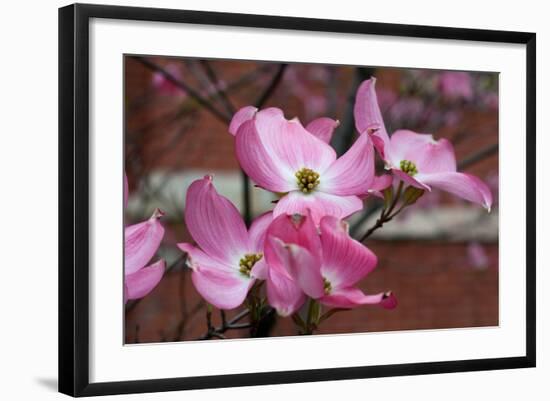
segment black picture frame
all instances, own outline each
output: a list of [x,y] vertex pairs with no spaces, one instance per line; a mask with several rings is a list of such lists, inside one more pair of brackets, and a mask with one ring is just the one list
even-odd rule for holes
[[[535,192],[536,50],[536,34],[532,33],[425,26],[256,15],[115,6],[74,4],[59,9],[59,391],[72,396],[83,396],[243,386],[411,375],[535,367],[536,361],[535,272],[536,216]],[[89,174],[89,70],[89,23],[91,18],[170,22],[211,25],[393,36],[493,42],[522,44],[526,46],[526,142],[527,148],[526,237],[526,355],[518,357],[450,361],[258,373],[94,383],[89,381]]]

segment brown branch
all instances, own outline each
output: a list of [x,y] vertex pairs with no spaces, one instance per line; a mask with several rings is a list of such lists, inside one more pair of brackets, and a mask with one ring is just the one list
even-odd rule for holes
[[163,68],[155,63],[144,57],[138,56],[134,56],[135,59],[151,70],[158,72],[163,75],[163,77],[169,81],[174,85],[184,91],[199,104],[209,111],[216,117],[224,123],[227,124],[230,122],[231,116],[228,116],[217,109],[206,99],[183,81],[178,79]]
[[228,113],[232,116],[235,112],[235,109],[226,92],[226,91],[221,88],[220,81],[214,69],[207,60],[201,60],[200,63],[205,71],[208,78],[213,85],[216,90],[215,94],[216,94],[224,105]]
[[270,83],[266,89],[259,97],[255,103],[255,107],[259,109],[264,106],[267,101],[271,96],[275,90],[282,79],[285,71],[289,64],[280,64],[279,68],[273,77]]
[[488,145],[477,152],[472,154],[461,161],[457,164],[458,169],[464,169],[480,161],[497,153],[499,148],[498,142],[497,144]]
[[249,315],[250,311],[246,308],[230,320],[224,323],[222,318],[222,323],[219,327],[215,327],[211,326],[211,321],[207,318],[208,332],[195,340],[206,340],[214,337],[221,338],[225,338],[222,334],[229,330],[234,330],[247,328],[251,327],[250,323],[240,324],[236,324],[242,319]]

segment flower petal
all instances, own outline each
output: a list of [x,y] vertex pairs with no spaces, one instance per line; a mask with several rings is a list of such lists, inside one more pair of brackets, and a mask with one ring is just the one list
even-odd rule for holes
[[238,261],[249,249],[248,233],[242,218],[235,206],[226,198],[218,194],[212,182],[212,176],[207,176],[202,179],[196,180],[188,188],[185,207],[185,221],[190,234],[205,253],[221,262],[238,265]]
[[397,130],[391,137],[389,146],[386,149],[386,161],[389,162],[390,166],[399,169],[401,160],[408,160],[416,163],[419,155],[426,144],[435,143],[432,135],[428,134],[421,134],[408,130]]
[[368,135],[360,135],[350,149],[343,155],[334,162],[320,178],[321,182],[319,186],[320,191],[327,192],[336,195],[358,195],[366,193],[371,187],[374,177],[375,172],[374,159],[374,148],[371,140]]
[[254,182],[265,189],[275,192],[280,192],[284,193],[296,189],[296,179],[292,170],[289,166],[285,165],[273,154],[268,152],[264,146],[262,140],[257,131],[254,120],[249,120],[242,124],[236,136],[236,155],[241,167]]
[[389,187],[393,182],[393,178],[391,175],[387,174],[383,174],[383,175],[374,177],[373,182],[370,188],[370,190],[375,191],[382,191]]
[[278,109],[264,109],[255,115],[255,124],[257,132],[267,153],[280,163],[291,170],[292,177],[294,177],[294,173],[304,167],[309,168],[321,173],[336,159],[336,153],[332,147],[307,131],[297,119],[290,120],[286,120],[282,112]]
[[238,130],[243,123],[247,121],[252,119],[258,110],[255,106],[245,106],[236,112],[233,117],[230,123],[229,128],[229,133],[234,136],[237,134]]
[[356,129],[361,134],[367,133],[375,137],[374,144],[381,155],[384,159],[385,148],[389,142],[389,137],[385,127],[375,91],[376,78],[372,78],[363,82],[359,87],[356,95],[356,99],[354,107],[354,114]]
[[266,262],[265,257],[260,260],[254,264],[253,268],[251,270],[250,274],[252,278],[263,280],[267,279],[267,273],[268,265]]
[[373,195],[380,198],[384,199],[383,191],[387,188],[392,185],[393,181],[393,177],[388,174],[384,174],[380,176],[375,176],[371,185],[366,195]]
[[130,300],[142,298],[144,297],[152,291],[160,281],[165,271],[165,263],[162,259],[131,274],[125,275],[125,296],[126,300]]
[[423,174],[445,172],[456,172],[456,161],[453,146],[447,139],[443,138],[439,140],[427,143],[418,150],[415,161],[418,171]]
[[470,174],[455,172],[448,172],[446,173],[422,174],[418,174],[418,179],[424,183],[451,193],[466,200],[479,204],[490,211],[492,204],[492,195],[488,186],[478,178]]
[[[293,215],[283,214],[274,219],[267,231],[267,236],[277,238],[287,244],[296,244],[305,248],[315,256],[320,264],[321,254],[321,244],[317,229],[309,210],[306,210],[305,213],[300,215],[296,214]],[[266,243],[265,252],[269,264],[273,264],[274,260],[270,260],[270,257],[274,256],[272,248]]]
[[267,296],[269,304],[276,309],[279,315],[284,316],[289,316],[296,312],[303,304],[305,302],[306,296],[296,282],[285,273],[276,268],[270,266],[268,270],[267,285]]
[[324,296],[320,301],[324,304],[328,306],[340,308],[352,308],[368,304],[377,304],[386,309],[394,309],[397,305],[397,300],[392,292],[381,293],[374,295],[367,295],[357,288],[351,287],[353,288],[346,288],[335,291],[329,295]]
[[305,215],[309,209],[315,225],[318,225],[322,217],[327,215],[334,216],[341,219],[350,215],[363,208],[363,202],[358,196],[339,196],[317,191],[310,194],[304,194],[298,191],[293,191],[281,198],[277,203],[274,209],[274,216],[278,216],[282,214],[300,214]]
[[392,173],[399,179],[403,181],[404,183],[423,190],[431,191],[431,187],[422,182],[419,181],[418,178],[420,174],[416,175],[413,177],[399,169],[392,169]]
[[134,273],[146,265],[147,262],[151,259],[158,249],[164,235],[164,229],[158,219],[164,214],[158,208],[149,220],[133,225],[129,226],[125,228],[125,238],[124,263],[126,275]]
[[[289,274],[298,284],[305,294],[316,299],[324,295],[323,279],[320,270],[320,260],[317,258],[305,248],[293,243],[289,244],[284,242],[278,238],[270,236],[267,238],[268,246],[272,248],[280,261]],[[317,236],[316,232],[314,235]]]
[[210,264],[202,264],[193,270],[192,277],[193,284],[197,290],[205,300],[220,309],[233,309],[241,305],[246,297],[249,289],[253,285],[254,280],[247,277],[234,270],[227,269],[223,266],[219,266],[216,260],[212,260]]
[[314,120],[309,123],[305,128],[309,132],[321,140],[326,143],[330,143],[333,134],[335,129],[339,126],[340,122],[327,117],[322,117]]
[[250,244],[250,250],[257,253],[263,252],[264,248],[264,244],[267,230],[269,226],[273,220],[273,212],[267,212],[254,219],[248,232]]
[[191,244],[187,243],[178,243],[177,245],[183,252],[187,253],[187,258],[186,263],[189,268],[193,270],[198,269],[202,265],[208,265],[217,266],[218,268],[230,271],[236,269],[230,265],[216,260],[209,256],[205,253],[199,248]]
[[192,280],[198,292],[210,303],[221,309],[231,309],[240,305],[244,300],[249,289],[255,281],[243,275],[234,268],[219,261],[209,256],[197,247],[187,243],[181,243],[177,246],[188,255],[187,264],[193,271],[192,276]]
[[327,216],[322,218],[320,226],[321,232],[321,239],[323,254],[323,265],[321,269],[321,273],[330,283],[334,291],[340,288],[351,287],[371,272],[377,265],[377,256],[365,246],[351,237],[348,232],[348,228],[347,223],[331,216]]

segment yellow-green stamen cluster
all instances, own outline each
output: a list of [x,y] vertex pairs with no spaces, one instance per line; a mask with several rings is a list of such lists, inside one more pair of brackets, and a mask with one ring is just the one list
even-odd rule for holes
[[418,171],[416,166],[412,161],[406,160],[401,160],[400,165],[400,170],[411,176],[418,174]]
[[262,253],[258,253],[256,254],[245,254],[239,261],[239,272],[244,275],[248,277],[250,277],[250,273],[253,267],[256,263],[262,259],[263,255]]
[[324,291],[325,295],[329,295],[331,293],[332,289],[331,283],[325,278],[323,278]]
[[318,173],[308,168],[303,168],[294,174],[296,175],[297,181],[298,186],[301,191],[306,194],[311,193],[320,183],[320,177]]

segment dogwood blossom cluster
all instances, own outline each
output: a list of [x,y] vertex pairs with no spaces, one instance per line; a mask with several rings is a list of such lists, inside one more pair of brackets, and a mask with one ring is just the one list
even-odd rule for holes
[[[266,302],[282,316],[292,316],[300,326],[305,324],[298,313],[306,301],[317,308],[315,322],[320,323],[319,305],[340,310],[366,305],[377,305],[390,310],[398,304],[391,290],[368,295],[356,286],[377,267],[377,256],[361,242],[349,236],[347,217],[364,208],[364,199],[372,195],[384,197],[403,196],[404,205],[411,204],[426,192],[439,188],[490,210],[492,198],[488,187],[476,177],[457,171],[453,146],[445,139],[435,140],[433,136],[400,129],[389,137],[385,127],[375,93],[376,79],[372,78],[360,84],[353,109],[358,138],[346,153],[339,157],[329,143],[339,122],[325,117],[314,120],[305,126],[296,118],[288,120],[279,108],[257,109],[251,105],[235,113],[228,130],[235,139],[236,156],[243,170],[258,187],[271,192],[278,199],[273,209],[260,216],[247,228],[237,208],[216,190],[212,175],[194,181],[187,190],[184,215],[187,227],[196,244],[180,243],[179,248],[186,253],[195,289],[211,304],[220,309],[234,309],[245,303],[252,289],[265,284]],[[375,176],[375,154],[382,159],[389,174]],[[392,192],[395,182],[405,189],[398,196]]]
[[[303,333],[310,334],[331,312],[367,305],[376,305],[390,310],[397,306],[396,295],[385,289],[375,294],[365,294],[357,285],[377,267],[377,256],[362,243],[369,233],[359,240],[350,237],[346,218],[363,209],[366,197],[375,196],[383,198],[385,204],[379,223],[390,220],[401,210],[435,187],[491,210],[492,198],[489,188],[477,177],[457,171],[454,149],[448,140],[403,129],[388,135],[375,92],[375,77],[363,82],[358,89],[354,110],[357,138],[347,152],[338,157],[330,142],[339,121],[325,117],[314,120],[305,126],[296,118],[288,120],[281,109],[275,108],[258,109],[252,106],[243,107],[233,117],[228,130],[235,140],[236,157],[242,169],[257,186],[272,193],[276,201],[274,208],[259,216],[247,227],[235,205],[217,191],[211,174],[196,180],[187,188],[184,214],[186,226],[195,243],[179,243],[178,247],[185,253],[195,288],[208,303],[222,310],[234,309],[244,304],[249,308],[261,308],[268,304],[282,316],[291,316]],[[164,271],[164,260],[144,267],[155,254],[165,232],[159,220],[163,213],[157,209],[149,220],[125,228],[125,298],[132,299],[142,298],[158,284]],[[387,173],[380,176],[375,175],[375,157],[382,159]],[[299,313],[308,304],[307,320]],[[321,314],[321,307],[328,308],[328,313]]]

